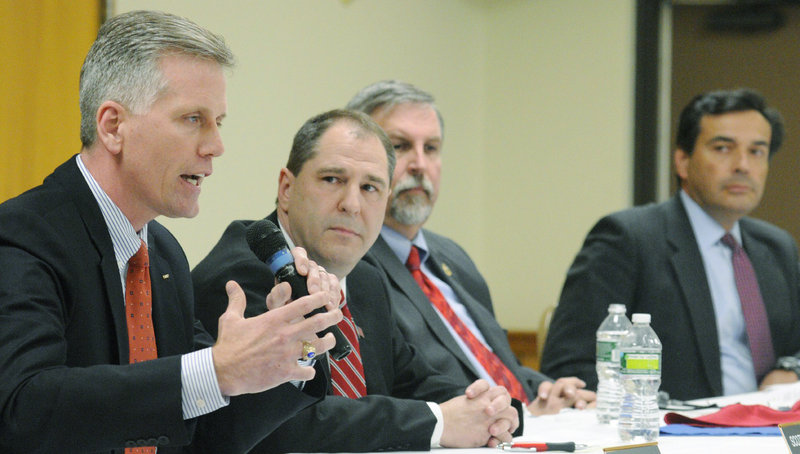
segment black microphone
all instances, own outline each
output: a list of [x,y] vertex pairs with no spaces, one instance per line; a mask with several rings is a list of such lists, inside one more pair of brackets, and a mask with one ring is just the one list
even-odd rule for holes
[[[281,282],[289,282],[291,287],[293,300],[309,295],[307,287],[307,278],[298,274],[294,263],[294,259],[289,249],[282,232],[275,224],[268,220],[262,219],[251,224],[246,230],[246,239],[250,248],[259,259],[267,264],[275,277]],[[327,333],[333,333],[336,341],[335,346],[328,351],[334,359],[340,360],[347,356],[352,350],[352,346],[338,327],[333,325],[318,333],[318,337],[322,337]],[[325,308],[320,307],[305,315],[306,319],[318,313],[326,312]]]

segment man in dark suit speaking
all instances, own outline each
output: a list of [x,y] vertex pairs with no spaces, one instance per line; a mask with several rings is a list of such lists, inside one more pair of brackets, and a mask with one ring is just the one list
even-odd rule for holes
[[674,163],[681,189],[668,201],[622,211],[603,218],[592,228],[568,273],[551,325],[543,356],[542,370],[554,374],[573,374],[584,379],[591,388],[596,387],[595,358],[595,333],[611,303],[625,303],[628,314],[640,312],[652,314],[652,325],[663,344],[661,388],[678,400],[750,392],[772,383],[797,381],[800,370],[796,356],[800,350],[800,274],[796,244],[787,232],[765,222],[746,217],[761,201],[771,156],[779,149],[784,134],[780,114],[767,106],[761,96],[749,90],[708,92],[695,97],[682,111],[678,125]]
[[[374,267],[360,260],[378,235],[390,189],[394,152],[383,131],[365,114],[337,109],[309,119],[296,134],[286,168],[280,171],[276,211],[266,218],[280,227],[288,243],[304,247],[310,257],[339,278],[345,293],[340,306],[346,318],[339,326],[354,346],[352,353],[340,361],[326,357],[320,360],[330,366],[332,395],[288,421],[251,452],[341,452],[391,450],[429,450],[432,446],[455,447],[475,447],[507,441],[520,423],[507,391],[481,380],[471,384],[439,375],[408,345],[392,317],[384,276]],[[264,297],[275,281],[270,269],[250,251],[245,234],[254,221],[234,221],[211,252],[192,272],[197,298],[196,310],[201,320],[215,320],[224,309],[218,300],[225,281],[236,278],[248,296],[248,315],[262,314]]]
[[[314,347],[323,352],[333,345],[333,336],[317,339],[316,332],[338,322],[342,316],[318,276],[309,274],[311,295],[286,305],[279,288],[269,297],[274,310],[260,317],[244,319],[245,295],[235,282],[222,283],[220,335],[216,344],[194,317],[194,301],[188,263],[177,241],[154,217],[195,217],[202,181],[212,173],[212,160],[225,151],[218,128],[226,114],[225,68],[232,66],[233,56],[222,38],[179,16],[138,10],[117,16],[104,23],[84,62],[80,77],[81,152],[60,166],[39,186],[0,205],[0,453],[64,452],[135,452],[164,454],[187,451],[184,445],[200,452],[243,453],[283,421],[324,396],[325,373],[297,363],[304,341],[313,339]],[[331,311],[304,320],[303,314],[327,305]],[[291,379],[307,381],[303,392],[287,382]],[[303,275],[315,268],[299,255]]]
[[[594,400],[594,393],[581,389],[584,383],[573,377],[563,378],[554,382],[546,376],[521,365],[511,350],[506,333],[495,318],[488,286],[467,253],[452,240],[422,228],[433,208],[439,191],[443,137],[443,121],[431,95],[410,84],[398,81],[381,81],[364,88],[351,99],[347,108],[367,113],[388,133],[397,154],[392,190],[381,234],[365,258],[385,271],[390,280],[390,295],[397,320],[410,342],[419,348],[431,364],[454,379],[471,381],[480,378],[506,386],[514,397],[528,404],[527,408],[534,414],[552,413],[573,405],[579,408]],[[407,264],[412,254],[416,263],[411,272]]]

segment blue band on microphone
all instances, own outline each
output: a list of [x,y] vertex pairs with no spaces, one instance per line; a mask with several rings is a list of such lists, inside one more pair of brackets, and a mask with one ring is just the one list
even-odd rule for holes
[[291,253],[287,248],[282,248],[268,259],[268,264],[271,271],[275,276],[278,271],[285,266],[294,262],[294,258]]

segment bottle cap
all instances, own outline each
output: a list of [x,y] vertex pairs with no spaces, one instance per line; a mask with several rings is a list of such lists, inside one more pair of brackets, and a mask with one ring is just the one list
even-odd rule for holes
[[623,313],[625,313],[627,309],[625,305],[623,304],[610,304],[608,308],[608,312]]
[[632,322],[635,323],[642,323],[649,324],[651,320],[651,315],[647,313],[634,313],[632,316]]

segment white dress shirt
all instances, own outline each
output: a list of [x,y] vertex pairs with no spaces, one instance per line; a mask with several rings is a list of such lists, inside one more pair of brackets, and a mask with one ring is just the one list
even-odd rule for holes
[[[184,419],[191,419],[216,410],[228,404],[229,398],[222,396],[217,379],[210,347],[181,355],[182,411]],[[123,302],[125,301],[126,273],[129,259],[138,251],[142,240],[147,246],[147,224],[138,232],[134,231],[133,226],[91,175],[78,154],[76,158],[78,167],[87,183],[99,206],[111,237],[123,290]]]

